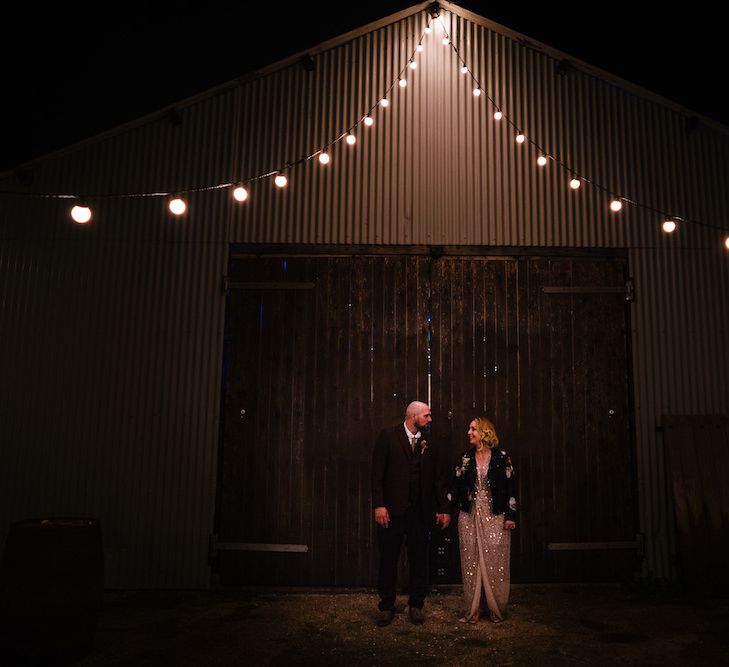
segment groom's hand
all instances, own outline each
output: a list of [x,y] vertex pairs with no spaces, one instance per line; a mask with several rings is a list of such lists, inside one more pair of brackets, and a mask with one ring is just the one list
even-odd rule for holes
[[386,507],[377,507],[374,511],[375,519],[376,523],[383,527],[383,528],[387,528],[390,520],[388,511]]
[[436,514],[436,525],[441,526],[442,529],[446,529],[449,525],[451,520],[451,516],[447,512],[442,514]]

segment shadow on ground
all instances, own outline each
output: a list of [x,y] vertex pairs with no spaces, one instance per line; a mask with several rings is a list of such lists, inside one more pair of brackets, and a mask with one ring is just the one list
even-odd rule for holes
[[372,592],[327,591],[303,592],[238,591],[113,593],[107,596],[92,653],[76,664],[88,667],[99,665],[289,665],[293,664],[396,665],[407,663],[435,665],[487,664],[491,665],[598,664],[663,665],[725,664],[729,653],[729,601],[725,598],[690,599],[673,591],[638,591],[615,586],[525,586],[513,586],[508,620],[496,626],[486,620],[474,626],[461,623],[462,600],[457,588],[432,592],[426,603],[426,624],[419,626],[410,625],[403,600],[393,623],[384,629],[375,626],[376,598]]

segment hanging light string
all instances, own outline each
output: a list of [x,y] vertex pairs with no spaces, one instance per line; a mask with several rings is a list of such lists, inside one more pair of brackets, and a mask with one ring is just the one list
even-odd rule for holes
[[411,53],[405,64],[399,71],[382,95],[367,109],[365,114],[360,116],[353,124],[326,143],[319,149],[292,162],[288,162],[284,167],[264,173],[244,178],[241,182],[248,183],[264,179],[294,168],[299,165],[328,153],[330,149],[340,142],[350,137],[355,137],[351,144],[357,143],[354,131],[364,124],[370,127],[373,123],[373,113],[379,107],[389,107],[389,97],[396,86],[406,87],[400,83],[406,80],[404,76],[411,65],[416,62],[416,53],[420,52],[424,38],[430,31],[430,20],[429,20],[415,48]]
[[[389,96],[397,85],[404,87],[408,84],[404,75],[409,67],[416,69],[416,53],[423,51],[423,39],[432,31],[430,18],[415,47],[404,64],[383,94],[353,124],[330,140],[322,147],[293,161],[286,162],[282,167],[247,176],[235,181],[203,186],[183,188],[172,191],[162,191],[123,193],[117,192],[73,194],[65,193],[37,193],[0,190],[0,194],[47,199],[70,200],[78,202],[78,206],[88,209],[88,200],[176,197],[172,202],[181,202],[180,196],[236,187],[235,198],[239,201],[246,201],[248,194],[243,186],[273,177],[277,187],[286,187],[288,180],[284,174],[318,156],[322,164],[329,164],[328,150],[344,139],[350,145],[357,143],[354,131],[363,124],[370,126],[374,123],[373,114],[376,108],[389,106]],[[172,212],[179,215],[187,209],[182,201],[182,206]]]
[[[126,193],[95,193],[82,195],[63,193],[43,193],[0,190],[0,195],[10,195],[22,197],[45,199],[74,200],[81,200],[92,199],[96,200],[107,199],[140,198],[155,198],[176,195],[209,191],[227,188],[237,184],[238,183],[224,183],[220,184],[181,189],[172,191],[161,191]],[[274,174],[279,172],[271,172],[268,175]]]
[[[443,31],[443,43],[452,49],[460,65],[460,73],[469,75],[473,85],[472,93],[476,97],[484,96],[494,109],[493,118],[497,123],[502,121],[515,132],[515,140],[519,145],[526,144],[538,152],[537,165],[544,168],[550,160],[571,177],[569,187],[576,192],[584,183],[611,197],[610,208],[615,213],[621,212],[625,204],[644,210],[661,217],[663,221],[662,225],[664,233],[673,233],[678,223],[696,225],[726,233],[727,229],[719,225],[675,215],[645,204],[615,191],[580,173],[553,151],[549,151],[524,131],[504,109],[490,92],[483,87],[471,68],[466,62],[451,37],[441,15],[432,12],[414,49],[382,95],[370,105],[365,114],[360,116],[345,130],[336,135],[321,147],[295,160],[287,162],[281,167],[250,175],[235,181],[168,191],[117,193],[70,194],[66,193],[41,193],[0,191],[0,194],[49,199],[70,200],[77,202],[71,212],[73,219],[81,225],[91,220],[91,209],[88,205],[88,200],[175,197],[169,201],[170,212],[181,216],[187,209],[186,203],[180,198],[184,195],[233,188],[233,196],[239,203],[248,200],[246,185],[272,178],[276,187],[283,188],[289,183],[286,174],[298,166],[317,157],[323,166],[330,163],[329,150],[343,140],[352,147],[358,141],[355,132],[363,124],[368,127],[372,126],[376,109],[389,107],[391,92],[398,86],[404,89],[408,84],[406,76],[408,68],[417,69],[417,53],[424,51],[423,40],[432,32],[431,23],[437,18]],[[729,235],[724,240],[725,247],[729,250]]]
[[[675,231],[677,222],[696,225],[723,232],[728,231],[725,227],[696,219],[685,218],[642,203],[605,186],[581,174],[553,151],[548,151],[530,136],[526,134],[497,101],[481,84],[471,68],[467,64],[453,40],[442,18],[438,18],[444,34],[443,43],[448,45],[454,52],[461,66],[461,73],[468,74],[473,84],[473,95],[477,97],[484,96],[492,106],[494,110],[494,120],[498,122],[504,120],[506,124],[515,130],[515,140],[521,144],[526,143],[534,148],[539,153],[538,162],[539,166],[546,166],[547,161],[551,160],[571,176],[570,186],[576,190],[584,183],[611,197],[611,209],[615,212],[622,210],[624,203],[650,212],[664,219],[663,228],[668,233]],[[725,245],[729,250],[729,236],[725,240]]]

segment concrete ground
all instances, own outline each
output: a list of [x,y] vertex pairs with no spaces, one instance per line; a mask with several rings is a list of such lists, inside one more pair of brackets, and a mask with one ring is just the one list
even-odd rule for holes
[[571,665],[596,664],[655,665],[708,665],[729,664],[729,600],[722,597],[691,599],[673,589],[629,589],[617,586],[525,585],[513,586],[508,620],[497,626],[485,620],[474,626],[461,623],[462,599],[458,587],[434,591],[426,601],[426,623],[415,627],[408,620],[404,597],[398,598],[398,613],[392,625],[382,628],[375,626],[376,598],[373,592],[320,590],[300,592],[254,590],[197,592],[145,592],[108,594],[99,624],[94,650],[77,664],[84,667],[115,665],[145,666],[284,665],[401,665],[407,663],[426,665]]

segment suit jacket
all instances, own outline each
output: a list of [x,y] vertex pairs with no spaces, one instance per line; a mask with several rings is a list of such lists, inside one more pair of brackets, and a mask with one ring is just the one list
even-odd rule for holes
[[423,433],[413,453],[409,440],[402,424],[382,430],[376,440],[372,460],[372,495],[373,507],[386,507],[392,516],[402,516],[410,505],[410,487],[412,471],[412,456],[420,457],[420,479],[418,504],[424,521],[429,524],[435,522],[435,513],[450,513],[450,503],[447,497],[448,488],[448,479],[437,450],[429,433]]

